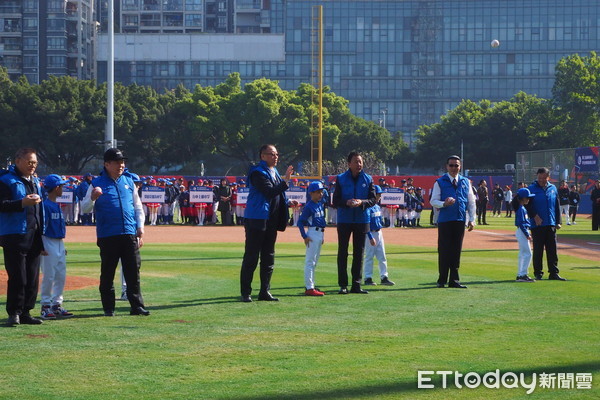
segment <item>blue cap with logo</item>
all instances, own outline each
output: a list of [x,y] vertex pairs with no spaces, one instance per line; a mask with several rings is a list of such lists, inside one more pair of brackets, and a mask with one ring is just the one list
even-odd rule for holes
[[45,178],[44,182],[44,186],[48,192],[55,188],[61,185],[68,183],[68,180],[63,179],[62,177],[56,174],[50,174]]
[[528,198],[535,197],[535,194],[532,194],[528,188],[522,188],[517,191],[517,196],[520,198]]
[[311,193],[319,190],[323,190],[324,188],[324,186],[322,182],[318,181],[314,181],[308,185],[308,192]]

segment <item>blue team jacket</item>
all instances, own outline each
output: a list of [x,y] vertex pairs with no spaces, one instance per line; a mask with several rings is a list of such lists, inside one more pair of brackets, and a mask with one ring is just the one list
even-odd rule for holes
[[66,234],[66,226],[62,211],[60,205],[48,199],[43,202],[45,214],[45,231],[44,235],[50,238],[61,239],[65,238]]
[[[542,220],[541,226],[555,226],[560,223],[560,212],[558,209],[558,191],[555,185],[548,183],[546,187],[542,188],[537,181],[534,181],[528,188],[532,194],[535,194],[535,197],[531,198],[527,208],[529,212],[529,217],[533,218],[538,214]],[[538,225],[534,225],[531,227],[535,229]]]
[[[265,176],[275,187],[277,184],[273,178],[265,161],[261,161],[260,163],[254,166],[250,167],[247,179],[249,191],[247,201],[244,218],[253,219],[269,219],[270,207],[270,200],[252,184],[251,175],[257,171]],[[287,198],[284,191],[283,198],[286,205],[287,203]],[[276,176],[281,180],[279,173],[275,170]]]
[[111,179],[104,169],[99,176],[92,180],[92,186],[101,188],[103,193],[95,202],[94,209],[96,217],[96,229],[98,238],[121,235],[135,235],[137,230],[137,226],[133,201],[135,186],[130,176],[122,175],[116,180]]
[[446,174],[436,180],[440,188],[441,194],[440,198],[442,201],[448,197],[452,197],[457,200],[452,206],[444,207],[439,209],[438,223],[453,221],[466,221],[468,201],[469,183],[468,179],[460,175],[457,175],[457,189],[453,187],[452,182],[447,174]]
[[[344,204],[350,199],[369,199],[370,189],[372,183],[372,177],[362,171],[360,173],[355,180],[353,178],[350,170],[349,170],[337,176],[336,182],[336,191],[341,193],[341,197]],[[344,207],[338,207],[337,219],[338,223],[369,223],[369,214],[361,207],[356,207],[352,208],[343,206]]]
[[[12,234],[25,234],[27,225],[26,216],[26,209],[22,209],[22,211],[16,212],[6,212],[0,213],[0,236]],[[15,171],[15,165],[11,165],[0,177],[0,181],[10,188],[12,196],[12,200],[18,200],[23,198],[27,195],[25,186]],[[33,182],[36,189],[36,193],[42,198],[42,191],[38,179],[33,177]],[[43,207],[42,208],[42,214],[44,214]]]

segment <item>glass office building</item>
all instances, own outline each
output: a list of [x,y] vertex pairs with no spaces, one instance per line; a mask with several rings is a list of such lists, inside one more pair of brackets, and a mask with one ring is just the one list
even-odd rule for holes
[[[212,86],[222,82],[230,72],[239,72],[245,82],[264,77],[279,81],[283,89],[296,89],[301,82],[310,82],[312,69],[311,36],[313,29],[312,5],[324,5],[324,82],[333,92],[348,99],[353,113],[368,120],[377,121],[391,131],[402,131],[406,141],[414,145],[413,135],[419,125],[437,122],[440,116],[464,99],[478,100],[484,98],[495,100],[509,99],[519,91],[550,98],[556,62],[562,57],[575,53],[584,55],[600,46],[600,2],[587,0],[337,0],[323,1],[299,0],[261,0],[260,5],[263,21],[268,21],[268,34],[283,35],[285,47],[280,61],[271,54],[265,54],[265,60],[256,57],[241,59],[226,57],[216,59],[207,54],[190,54],[186,57],[144,59],[140,51],[116,60],[115,78],[124,83],[148,84],[158,89],[171,88],[182,82],[191,89],[196,83]],[[106,59],[99,56],[98,75],[101,81],[106,73]],[[494,38],[501,42],[495,49],[489,45]]]
[[93,0],[1,0],[0,5],[0,65],[6,67],[11,78],[16,80],[22,74],[32,83],[38,83],[51,75],[60,76],[71,76],[81,79],[90,79],[94,77],[95,65],[93,50],[96,30],[93,12]]

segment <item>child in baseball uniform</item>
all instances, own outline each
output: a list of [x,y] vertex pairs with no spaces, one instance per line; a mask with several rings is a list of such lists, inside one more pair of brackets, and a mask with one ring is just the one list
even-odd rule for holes
[[[314,181],[308,187],[308,192],[311,199],[304,207],[297,224],[306,246],[305,266],[304,270],[305,280],[305,295],[310,296],[323,296],[325,293],[315,288],[314,279],[314,273],[319,258],[322,245],[324,241],[324,231],[326,224],[322,199],[323,198],[324,186],[321,181]],[[306,225],[308,228],[306,232],[304,228]]]
[[57,198],[62,196],[62,186],[68,182],[55,173],[46,177],[44,184],[48,197],[43,202],[45,217],[45,231],[42,237],[44,248],[42,252],[42,272],[43,276],[41,287],[41,318],[47,320],[59,317],[66,318],[72,317],[74,315],[62,307],[64,289],[66,278],[66,252],[63,239],[66,235],[66,223],[60,206],[57,202]]
[[372,278],[374,262],[374,258],[377,257],[381,281],[381,285],[392,286],[396,284],[388,279],[387,260],[385,252],[385,247],[383,237],[383,221],[381,209],[379,202],[383,191],[380,186],[375,185],[377,204],[368,209],[370,220],[370,230],[367,234],[365,248],[364,277],[365,275],[364,285],[376,285]]
[[512,201],[512,206],[515,211],[515,215],[516,237],[519,245],[518,266],[518,270],[516,280],[518,282],[534,282],[536,281],[528,276],[528,269],[532,259],[532,255],[531,244],[532,238],[530,229],[531,225],[525,206],[535,194],[531,193],[528,188],[522,188],[517,191],[517,194]]

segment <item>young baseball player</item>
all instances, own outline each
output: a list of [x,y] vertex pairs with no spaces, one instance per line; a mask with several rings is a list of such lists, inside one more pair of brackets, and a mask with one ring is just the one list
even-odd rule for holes
[[517,195],[512,202],[512,206],[515,211],[515,225],[517,228],[516,235],[519,246],[518,265],[518,271],[516,279],[517,282],[534,282],[536,281],[528,276],[528,269],[532,259],[532,254],[530,242],[532,241],[532,238],[530,230],[531,225],[525,206],[535,194],[531,194],[528,188],[522,188],[517,191]]
[[[314,272],[319,258],[322,245],[324,241],[324,231],[326,224],[322,199],[323,197],[324,187],[321,181],[314,181],[308,187],[308,192],[311,199],[304,207],[297,224],[301,235],[304,240],[306,247],[305,266],[304,270],[305,280],[305,295],[310,296],[323,296],[325,293],[315,288],[314,279]],[[309,226],[306,233],[303,226]]]
[[377,204],[368,209],[370,220],[370,233],[368,231],[365,246],[364,276],[365,275],[364,285],[376,285],[372,278],[374,261],[374,257],[377,257],[381,281],[381,285],[393,286],[395,283],[388,279],[387,262],[383,237],[383,221],[381,209],[379,204],[383,190],[380,186],[375,185]]
[[66,223],[60,206],[56,201],[58,197],[62,196],[62,188],[68,181],[55,174],[51,174],[44,180],[44,186],[49,196],[43,203],[45,215],[45,232],[42,238],[44,249],[42,253],[42,269],[43,277],[41,287],[41,318],[45,320],[54,319],[58,317],[68,318],[74,315],[62,307],[64,286],[66,278],[66,252],[63,239],[66,235]]

